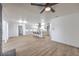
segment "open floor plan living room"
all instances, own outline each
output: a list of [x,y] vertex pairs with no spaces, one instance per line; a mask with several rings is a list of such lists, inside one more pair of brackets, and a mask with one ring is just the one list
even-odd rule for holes
[[79,3],[4,3],[0,4],[2,5],[2,34],[3,32],[2,37],[2,51],[4,54],[5,55],[9,55],[9,56],[13,55],[20,56],[79,56]]

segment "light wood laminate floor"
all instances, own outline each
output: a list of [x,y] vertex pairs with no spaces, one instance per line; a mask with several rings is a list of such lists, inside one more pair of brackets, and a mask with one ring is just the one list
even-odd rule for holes
[[63,44],[56,42],[52,41],[49,37],[50,36],[45,36],[44,38],[40,38],[30,35],[26,35],[28,36],[23,36],[12,38],[10,38],[6,44],[3,44],[3,52],[10,50],[15,48],[16,50],[16,55],[19,56],[78,56],[79,54],[79,49],[74,47]]

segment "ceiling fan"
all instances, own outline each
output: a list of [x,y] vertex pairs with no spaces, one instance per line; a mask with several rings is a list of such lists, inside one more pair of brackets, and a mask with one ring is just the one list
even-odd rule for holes
[[44,9],[41,9],[43,10],[39,13],[43,13],[45,11],[52,11],[54,14],[55,10],[51,7],[57,4],[59,3],[44,3],[46,4],[40,3],[31,3],[31,5],[44,7]]

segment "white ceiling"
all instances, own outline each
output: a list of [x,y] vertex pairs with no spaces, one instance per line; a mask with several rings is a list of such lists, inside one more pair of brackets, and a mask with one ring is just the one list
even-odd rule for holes
[[61,16],[70,14],[74,13],[78,13],[79,11],[79,4],[77,3],[62,3],[64,4],[61,3],[54,6],[52,7],[57,11],[54,13],[50,12],[52,11],[48,12],[44,12],[43,14],[40,14],[40,11],[44,8],[42,7],[36,6],[32,6],[28,3],[24,4],[26,3],[18,3],[10,4],[12,3],[8,4],[2,4],[3,8],[3,10],[2,14],[3,14],[2,18],[9,21],[13,21],[12,22],[20,19],[20,18],[28,21],[29,22],[33,23],[40,22],[41,19],[45,19],[46,21],[47,22],[56,17],[56,16],[60,17]]

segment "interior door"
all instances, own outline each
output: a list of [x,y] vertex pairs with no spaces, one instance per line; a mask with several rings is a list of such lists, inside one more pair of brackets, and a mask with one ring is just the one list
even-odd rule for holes
[[19,36],[23,35],[23,27],[22,26],[18,26],[18,29],[19,33],[18,31],[19,35]]

